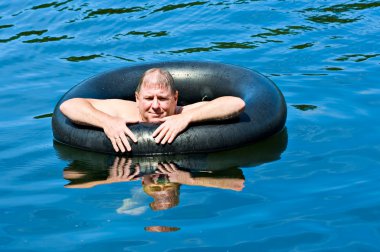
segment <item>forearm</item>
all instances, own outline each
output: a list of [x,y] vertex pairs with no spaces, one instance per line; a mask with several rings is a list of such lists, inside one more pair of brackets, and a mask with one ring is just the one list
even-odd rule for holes
[[244,111],[245,105],[244,101],[237,97],[228,96],[224,96],[202,104],[200,106],[188,109],[188,110],[183,112],[183,114],[189,116],[191,123],[198,122],[213,120],[223,120],[232,118],[237,116]]
[[117,151],[125,152],[125,150],[131,151],[131,147],[129,142],[127,136],[131,138],[133,142],[137,142],[137,138],[127,126],[127,123],[133,123],[138,121],[136,120],[128,120],[119,116],[116,110],[109,108],[116,104],[114,101],[108,102],[105,100],[75,98],[66,101],[60,105],[60,109],[64,115],[74,122],[79,124],[88,125],[101,128],[110,140],[116,153]]
[[154,131],[152,135],[156,143],[166,144],[167,143],[172,143],[177,135],[187,128],[191,123],[215,120],[223,120],[235,117],[239,115],[244,110],[245,104],[243,100],[237,97],[225,96],[226,97],[221,97],[208,102],[200,102],[183,107],[181,113],[163,118],[161,120],[162,124]]
[[72,121],[79,124],[85,125],[89,125],[101,128],[105,127],[103,125],[109,118],[111,116],[97,109],[93,106],[89,100],[81,98],[74,98],[69,100],[68,100],[61,104],[60,107],[61,112],[66,116]]
[[244,181],[244,179],[234,178],[221,178],[199,177],[178,177],[176,181],[175,182],[182,184],[184,184],[194,186],[199,186],[216,188],[223,189],[229,189],[239,191],[241,191],[243,187]]

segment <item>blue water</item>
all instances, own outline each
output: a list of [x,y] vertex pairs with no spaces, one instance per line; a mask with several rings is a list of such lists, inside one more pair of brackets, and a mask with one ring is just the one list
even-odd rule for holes
[[[378,114],[380,102],[379,72],[380,68],[380,1],[274,1],[223,0],[217,1],[72,1],[17,1],[0,2],[0,162],[2,174],[0,189],[0,251],[276,251],[380,251],[380,135]],[[257,70],[273,80],[283,92],[288,106],[287,130],[281,135],[245,149],[213,157],[213,161],[200,157],[176,157],[178,162],[191,163],[199,167],[182,173],[200,178],[203,185],[214,181],[216,187],[181,184],[178,204],[166,210],[154,211],[149,205],[154,200],[143,191],[141,178],[129,182],[105,183],[115,163],[114,157],[66,149],[53,144],[50,114],[59,98],[71,87],[82,80],[98,73],[123,66],[168,60],[203,60],[233,64]],[[154,160],[131,160],[144,164],[147,171]],[[167,227],[166,232],[154,232],[154,226]],[[223,185],[231,186],[236,189],[244,183],[242,190],[222,189]],[[75,185],[91,187],[79,189]]]

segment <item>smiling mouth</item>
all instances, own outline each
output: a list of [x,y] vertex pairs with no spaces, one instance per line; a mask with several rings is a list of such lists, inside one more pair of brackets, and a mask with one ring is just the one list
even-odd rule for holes
[[164,113],[148,113],[154,117],[159,117]]

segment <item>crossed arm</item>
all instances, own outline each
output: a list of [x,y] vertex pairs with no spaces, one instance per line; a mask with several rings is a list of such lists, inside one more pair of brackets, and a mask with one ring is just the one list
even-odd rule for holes
[[[121,100],[102,100],[79,98],[75,98],[64,102],[60,107],[61,111],[72,121],[79,124],[89,125],[102,128],[107,136],[110,140],[116,152],[120,152],[131,151],[131,146],[127,138],[128,135],[134,143],[138,141],[133,133],[126,125],[139,122],[139,115],[134,102]],[[245,104],[243,100],[237,97],[229,96],[223,96],[215,99],[211,101],[194,103],[180,108],[177,114],[160,119],[161,125],[153,132],[152,136],[157,144],[161,144],[172,143],[178,135],[186,129],[191,123],[215,120],[222,120],[232,118],[239,115],[245,109]]]

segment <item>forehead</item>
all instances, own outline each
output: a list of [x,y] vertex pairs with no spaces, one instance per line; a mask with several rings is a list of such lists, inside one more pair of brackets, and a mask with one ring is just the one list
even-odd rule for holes
[[169,87],[159,83],[145,83],[141,86],[139,94],[153,94],[170,95],[171,93],[171,91]]

